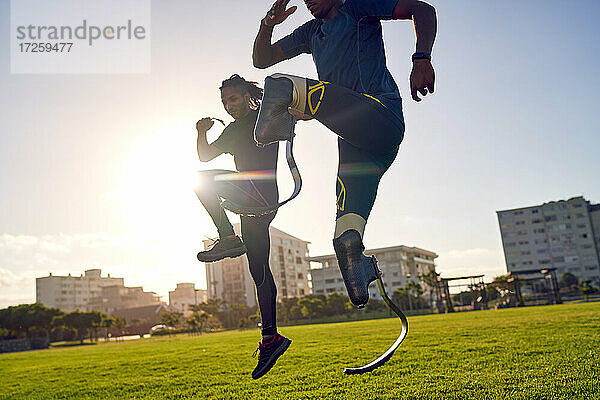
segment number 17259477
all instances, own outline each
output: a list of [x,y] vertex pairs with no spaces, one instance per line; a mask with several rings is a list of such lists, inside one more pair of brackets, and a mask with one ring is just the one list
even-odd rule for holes
[[61,53],[66,52],[70,52],[73,45],[74,44],[69,42],[53,43],[24,42],[19,44],[19,48],[22,53],[44,53],[59,52]]

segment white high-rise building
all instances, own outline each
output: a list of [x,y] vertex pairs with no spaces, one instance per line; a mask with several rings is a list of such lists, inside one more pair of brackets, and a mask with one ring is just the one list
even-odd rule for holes
[[568,200],[555,201],[533,206],[509,210],[497,211],[505,257],[507,272],[514,272],[555,268],[558,277],[567,272],[573,274],[580,280],[592,280],[596,286],[600,285],[600,204],[593,204],[581,197],[575,197]]
[[[311,294],[310,265],[307,259],[309,242],[297,238],[271,226],[269,231],[271,240],[270,261],[270,267],[278,290],[277,299],[300,297]],[[247,256],[242,256],[234,259],[228,258],[215,262],[206,264],[208,299],[220,298],[231,304],[236,303],[244,303],[250,306],[256,305],[256,289],[249,271]],[[240,224],[233,224],[236,234],[240,235]],[[212,242],[208,240],[204,242],[205,249],[210,248]]]
[[46,277],[36,278],[36,302],[50,308],[57,308],[65,312],[71,312],[77,310],[84,311],[88,311],[88,303],[93,298],[100,295],[103,287],[118,285],[119,286],[124,286],[124,279],[110,277],[110,273],[107,277],[101,277],[101,269],[88,269],[83,275],[77,276],[58,276],[50,274]]
[[310,242],[299,239],[291,235],[276,228],[270,227],[271,242],[270,263],[272,272],[278,289],[278,299],[287,298],[297,298],[312,294],[312,285],[310,271],[310,264],[308,260],[309,254],[308,245]]

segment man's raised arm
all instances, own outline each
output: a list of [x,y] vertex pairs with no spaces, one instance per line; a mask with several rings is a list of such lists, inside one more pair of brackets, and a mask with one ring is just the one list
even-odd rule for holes
[[437,31],[437,21],[435,9],[430,5],[424,2],[415,0],[398,0],[393,12],[393,19],[412,19],[415,27],[415,31],[417,39],[416,46],[416,51],[413,57],[413,68],[410,80],[412,97],[416,102],[421,100],[418,96],[417,91],[423,95],[434,92],[434,88],[435,74],[430,61],[431,54]]
[[424,53],[431,54],[437,30],[437,22],[435,8],[425,2],[414,0],[398,0],[393,12],[393,19],[412,19],[414,23],[417,40],[416,49],[416,53]]
[[296,11],[297,7],[293,6],[286,10],[289,0],[277,0],[267,14],[261,21],[260,28],[254,43],[253,50],[253,63],[256,68],[262,69],[267,68],[285,59],[285,56],[280,46],[271,44],[272,33],[274,26],[281,23],[290,15]]
[[196,127],[198,135],[197,140],[197,151],[200,162],[207,162],[213,159],[224,152],[212,144],[208,144],[206,136],[208,130],[212,127],[214,123],[210,118],[206,117],[201,119],[196,123]]

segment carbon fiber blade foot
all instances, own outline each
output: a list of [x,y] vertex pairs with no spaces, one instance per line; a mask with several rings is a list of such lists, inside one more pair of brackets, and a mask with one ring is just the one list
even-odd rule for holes
[[406,317],[400,309],[391,300],[385,291],[385,287],[382,280],[375,256],[371,257],[377,277],[377,284],[381,295],[383,299],[390,308],[401,320],[401,330],[400,334],[392,346],[377,359],[361,367],[349,368],[344,368],[344,373],[349,375],[370,372],[386,363],[389,360],[408,334],[408,322]]

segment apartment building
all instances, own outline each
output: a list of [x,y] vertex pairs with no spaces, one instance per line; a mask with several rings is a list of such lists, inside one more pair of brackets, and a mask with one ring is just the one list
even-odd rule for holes
[[124,286],[124,278],[116,278],[108,276],[104,277],[101,276],[101,269],[89,269],[79,276],[57,276],[50,273],[49,276],[36,278],[36,302],[40,303],[51,308],[57,308],[65,312],[71,312],[77,310],[84,311],[88,310],[88,302],[94,297],[100,295],[102,287],[117,285]]
[[312,293],[312,286],[310,272],[310,263],[308,260],[309,254],[308,245],[310,242],[302,240],[293,236],[274,227],[270,227],[271,240],[270,265],[278,290],[278,299],[302,297]]
[[[380,248],[365,250],[365,255],[375,255],[378,261],[378,266],[381,271],[386,291],[390,297],[395,289],[405,287],[409,281],[413,280],[420,284],[419,276],[437,268],[434,260],[439,256],[431,251],[419,248],[400,245],[391,247]],[[334,254],[307,258],[309,261],[321,264],[311,269],[313,293],[327,295],[335,292],[348,295]],[[380,300],[382,299],[376,284],[370,284],[369,289],[370,298]]]
[[194,283],[178,283],[174,291],[169,291],[169,310],[180,312],[187,316],[191,314],[190,306],[201,304],[207,301],[207,290],[203,289],[196,289]]
[[[306,258],[308,257],[308,246],[310,242],[302,240],[271,226],[270,231],[271,242],[270,261],[270,266],[278,291],[278,299],[300,297],[311,294],[310,265]],[[215,262],[206,264],[208,298],[221,298],[231,304],[235,303],[246,304],[251,307],[257,304],[254,282],[249,272],[248,261],[246,255],[234,259],[228,258]],[[205,240],[204,245],[205,249],[209,249],[213,241]],[[240,224],[234,224],[235,233],[240,235]]]
[[581,197],[574,197],[568,200],[553,201],[538,205],[508,210],[497,211],[507,270],[509,272],[549,268],[556,268],[557,277],[568,271],[581,280],[592,280],[595,285],[600,285],[600,204],[593,204]]

